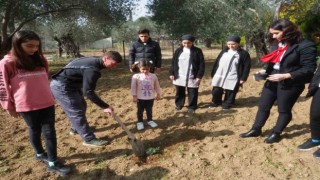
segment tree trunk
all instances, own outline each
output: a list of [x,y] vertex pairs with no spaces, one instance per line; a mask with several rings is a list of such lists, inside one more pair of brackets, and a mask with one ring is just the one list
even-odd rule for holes
[[205,47],[210,48],[211,48],[212,40],[209,38],[205,38],[204,41]]
[[262,56],[266,55],[267,53],[268,55],[268,50],[265,42],[264,33],[260,31],[259,32],[253,33],[251,34],[253,35],[251,41],[253,44],[256,50],[256,57],[257,59],[256,64],[260,65],[262,64],[260,60]]
[[58,49],[60,58],[62,55],[62,50],[66,52],[66,56],[69,57],[82,57],[82,55],[80,53],[79,47],[75,44],[73,38],[71,34],[70,33],[59,38],[55,36],[55,39],[58,43]]

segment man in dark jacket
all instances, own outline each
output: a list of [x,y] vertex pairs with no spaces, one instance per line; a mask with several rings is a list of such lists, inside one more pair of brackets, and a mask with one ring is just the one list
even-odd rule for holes
[[70,130],[70,135],[79,134],[84,141],[82,145],[97,147],[99,147],[107,144],[108,142],[104,140],[98,139],[95,136],[87,121],[86,114],[86,109],[87,105],[84,96],[103,109],[103,111],[113,116],[113,110],[112,106],[103,101],[95,92],[97,82],[101,75],[100,71],[106,68],[113,68],[122,61],[121,55],[115,51],[107,51],[102,58],[90,57],[86,57],[75,59],[73,60],[57,73],[52,76],[52,80],[50,85],[52,93],[63,109],[71,121],[72,127]]
[[159,73],[161,68],[162,55],[161,54],[161,49],[158,43],[154,41],[150,38],[150,34],[148,29],[143,29],[138,32],[139,38],[137,41],[132,44],[132,46],[130,50],[129,65],[130,71],[132,72],[134,71],[133,66],[136,63],[142,60],[148,60],[152,62],[153,66],[153,67],[150,71],[150,72],[154,73]]

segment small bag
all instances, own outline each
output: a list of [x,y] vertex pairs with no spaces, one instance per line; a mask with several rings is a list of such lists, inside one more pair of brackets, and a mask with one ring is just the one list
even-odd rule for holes
[[267,73],[256,73],[258,74],[254,74],[253,77],[255,81],[266,80],[266,79],[268,75]]

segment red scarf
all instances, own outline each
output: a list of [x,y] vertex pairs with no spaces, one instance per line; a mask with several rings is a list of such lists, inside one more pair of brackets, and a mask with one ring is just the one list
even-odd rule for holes
[[285,51],[286,50],[288,49],[288,46],[284,46],[286,47],[277,47],[279,48],[274,51],[262,57],[261,56],[261,61],[264,62],[270,62],[275,63],[280,62],[280,58],[283,54]]

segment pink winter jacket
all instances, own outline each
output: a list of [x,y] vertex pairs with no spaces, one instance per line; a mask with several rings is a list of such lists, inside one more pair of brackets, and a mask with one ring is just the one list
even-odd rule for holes
[[6,110],[14,110],[17,112],[26,112],[40,109],[45,108],[51,106],[55,104],[55,102],[50,89],[48,77],[48,68],[40,67],[33,71],[29,71],[21,69],[17,69],[14,61],[12,55],[6,55],[0,62],[0,103],[2,107]]
[[131,85],[131,95],[133,96],[137,96],[137,99],[148,100],[154,99],[155,97],[155,92],[158,94],[162,93],[161,92],[161,91],[157,76],[155,74],[151,73],[149,73],[149,76],[144,76],[146,75],[142,73],[138,73],[133,75]]

